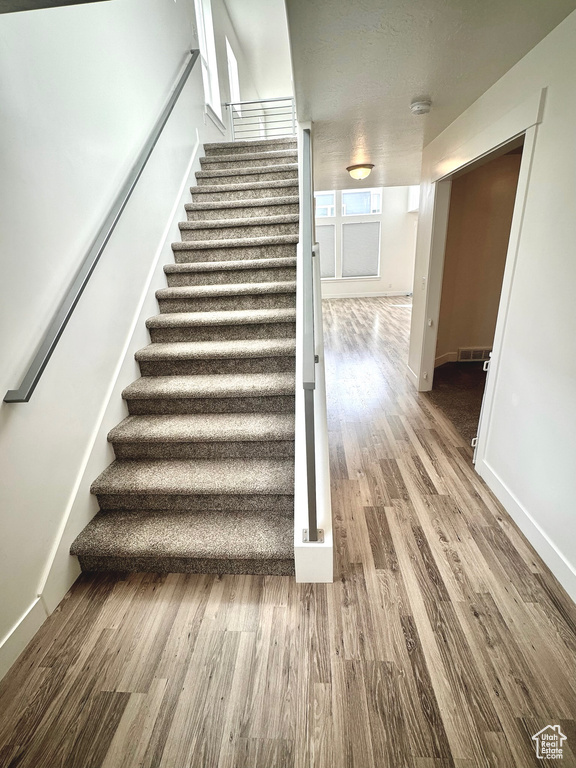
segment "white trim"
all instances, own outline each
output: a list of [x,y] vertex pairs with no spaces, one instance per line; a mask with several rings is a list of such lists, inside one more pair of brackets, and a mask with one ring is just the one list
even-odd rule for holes
[[[419,391],[430,391],[432,387],[440,306],[445,248],[449,213],[451,176],[458,171],[493,153],[523,134],[528,137],[531,130],[535,137],[536,126],[542,119],[546,88],[539,90],[467,141],[431,161],[431,192],[433,196],[433,208],[425,306],[425,311],[420,328],[414,328],[413,333],[422,333],[422,341],[419,364]],[[527,190],[527,183],[521,186],[519,181],[507,254],[516,253],[520,234],[519,212],[523,211]],[[523,178],[531,161],[533,146],[526,137],[519,175]],[[504,295],[504,288],[511,290],[511,284],[503,287],[500,308],[510,299]]]
[[499,305],[491,358],[484,393],[478,429],[478,440],[474,457],[476,463],[484,460],[491,426],[494,396],[498,379],[501,360],[501,352],[507,321],[517,260],[521,239],[521,235],[537,133],[537,126],[535,125],[526,131],[515,201]]
[[496,121],[462,144],[453,148],[445,155],[433,162],[431,181],[436,182],[446,178],[469,165],[494,152],[500,147],[508,143],[542,121],[546,89],[542,88],[504,114]]
[[434,365],[437,343],[437,331],[439,319],[444,267],[444,263],[446,244],[452,183],[449,178],[432,185],[433,201],[433,215],[432,224],[429,268],[426,281],[427,289],[423,326],[421,330],[423,336],[421,360],[418,375],[419,382],[418,387],[419,391],[428,391],[432,389]]
[[40,628],[48,616],[40,597],[37,597],[31,604],[26,611],[0,642],[0,679],[4,677],[16,661],[32,638]]
[[206,103],[205,106],[205,114],[212,122],[221,132],[222,134],[226,134],[226,127],[220,118],[211,106],[210,104]]
[[[322,298],[328,299],[361,298],[379,297],[396,296],[405,296],[407,297],[412,296],[412,293],[407,291],[395,291],[391,292],[373,292],[351,293],[332,295],[326,295],[322,292]],[[321,282],[324,284],[324,280]]]
[[344,280],[345,282],[352,281],[379,281],[382,279],[379,275],[377,276],[354,276],[337,278],[335,277],[321,278],[322,283],[332,283],[341,284]]
[[446,363],[451,362],[456,362],[458,358],[458,352],[449,352],[435,358],[434,367],[436,368]]
[[407,366],[406,370],[406,374],[409,379],[416,388],[418,387],[418,377],[414,371],[409,367],[411,366]]
[[509,488],[505,484],[489,464],[484,459],[476,461],[476,470],[517,525],[572,599],[576,602],[576,571],[567,559]]

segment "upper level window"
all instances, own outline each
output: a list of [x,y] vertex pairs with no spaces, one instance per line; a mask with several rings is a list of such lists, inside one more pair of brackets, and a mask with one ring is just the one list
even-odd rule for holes
[[[230,94],[230,102],[234,103],[241,102],[239,76],[239,71],[237,59],[227,37],[226,39],[226,46]],[[241,109],[239,105],[233,107],[237,113],[241,116]]]
[[381,205],[381,192],[377,189],[363,189],[359,190],[346,190],[342,191],[342,216],[353,216],[371,214],[379,214],[382,212]]
[[316,203],[315,210],[315,215],[317,218],[322,217],[331,217],[335,216],[335,192],[319,192],[314,194]]
[[213,25],[211,5],[210,0],[195,0],[195,7],[203,80],[206,104],[215,112],[218,118],[222,118],[217,64]]

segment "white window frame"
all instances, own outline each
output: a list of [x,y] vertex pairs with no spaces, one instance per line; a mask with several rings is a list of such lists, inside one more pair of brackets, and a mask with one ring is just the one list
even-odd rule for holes
[[[336,207],[336,191],[332,190],[328,190],[326,191],[314,191],[315,207],[315,214],[318,208],[332,208],[334,212],[326,216],[320,217],[317,216],[315,217],[323,221],[326,219],[332,219],[335,217]],[[331,206],[318,206],[316,199],[320,195],[334,195],[334,204]]]
[[194,0],[203,81],[206,107],[212,111],[221,123],[222,119],[222,107],[221,103],[215,42],[211,4],[210,0]]
[[[378,216],[382,215],[382,190],[379,188],[371,188],[369,189],[364,188],[360,189],[351,189],[341,190],[342,196],[342,205],[341,203],[342,216],[348,218],[360,215],[365,216]],[[358,191],[366,192],[370,192],[370,206],[371,212],[368,214],[347,214],[345,210],[344,193],[349,193],[360,192]],[[377,194],[380,199],[380,210],[375,212],[372,210],[376,207],[374,201]]]
[[[228,38],[225,37],[227,60],[230,95],[230,102],[234,103],[241,102],[240,84],[238,62]],[[241,108],[239,105],[233,108],[241,118],[242,115]]]
[[[335,216],[316,217],[316,222],[318,226],[333,224],[335,228],[335,277],[329,277],[321,278],[323,282],[362,281],[381,280],[382,255],[383,203],[383,188],[370,188],[370,192],[380,194],[381,208],[380,213],[344,215],[343,210],[342,193],[356,190],[331,190],[314,192],[317,194],[327,194],[334,193],[334,200]],[[378,275],[362,276],[342,276],[342,262],[343,228],[344,224],[364,223],[377,220],[380,224],[380,236],[378,258]]]

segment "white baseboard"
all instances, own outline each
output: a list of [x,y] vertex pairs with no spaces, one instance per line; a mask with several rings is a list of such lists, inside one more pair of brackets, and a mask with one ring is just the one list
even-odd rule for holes
[[554,543],[492,468],[483,460],[476,463],[477,471],[526,537],[574,602],[576,602],[576,567],[567,560]]
[[411,366],[407,366],[406,369],[406,373],[408,377],[415,387],[418,388],[418,377],[416,373],[409,367]]
[[446,363],[451,362],[456,362],[458,357],[457,352],[448,352],[436,358],[434,363],[434,367],[436,368]]
[[404,291],[374,292],[370,292],[338,294],[328,294],[323,287],[322,294],[322,299],[337,299],[360,298],[383,297],[405,296],[408,297],[412,295],[410,292]]
[[48,616],[40,597],[37,597],[25,613],[3,639],[0,643],[0,679],[5,675],[26,647],[32,638],[40,628]]

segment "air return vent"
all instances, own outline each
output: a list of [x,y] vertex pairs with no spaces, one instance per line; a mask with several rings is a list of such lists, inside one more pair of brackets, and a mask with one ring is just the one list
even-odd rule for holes
[[493,348],[475,347],[470,347],[466,348],[459,348],[457,360],[459,362],[481,362],[489,359]]

